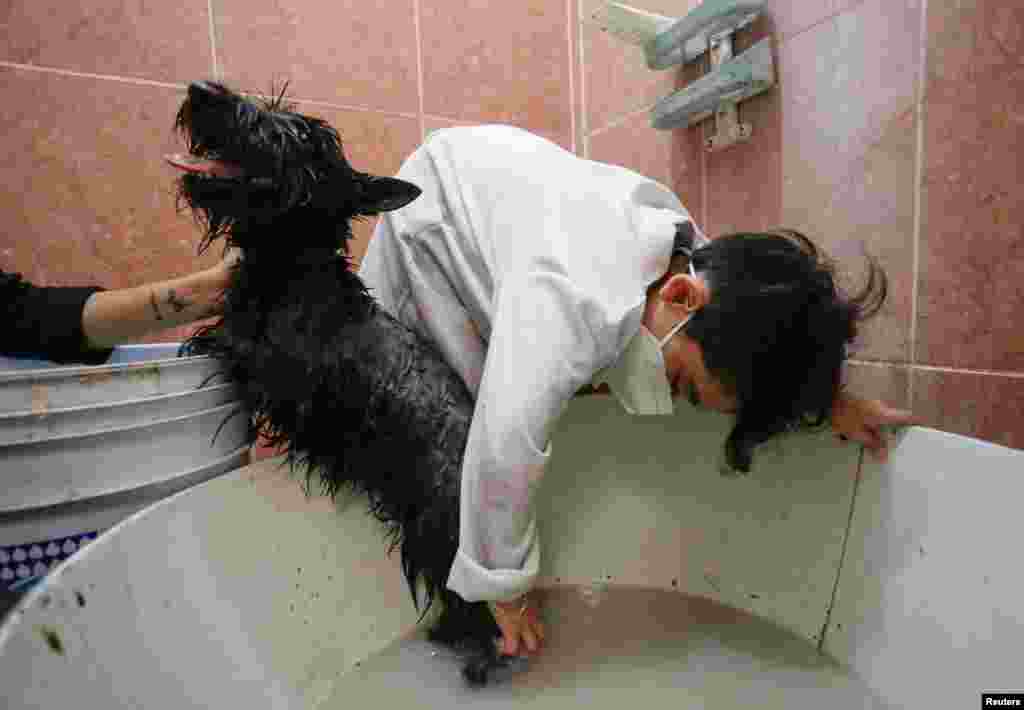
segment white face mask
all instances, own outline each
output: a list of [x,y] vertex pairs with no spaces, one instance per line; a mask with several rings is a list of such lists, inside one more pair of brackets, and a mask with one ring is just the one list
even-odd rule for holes
[[[675,325],[660,341],[642,324],[640,331],[631,341],[617,362],[611,366],[597,373],[593,379],[594,387],[606,383],[628,413],[640,415],[671,415],[673,411],[672,393],[663,352],[664,345],[693,317],[692,313]],[[691,263],[690,274],[696,277]]]
[[606,383],[628,413],[642,415],[669,415],[673,413],[672,393],[662,349],[664,345],[684,325],[692,318],[692,313],[672,328],[666,336],[659,341],[645,326],[641,326],[640,332],[634,337],[618,361],[595,376],[594,385]]

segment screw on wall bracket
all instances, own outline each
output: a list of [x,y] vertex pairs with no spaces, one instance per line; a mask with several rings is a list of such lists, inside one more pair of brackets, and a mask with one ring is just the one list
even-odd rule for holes
[[[752,126],[748,123],[740,123],[739,118],[738,102],[723,99],[719,104],[715,112],[715,134],[705,140],[705,148],[710,152],[721,150],[737,143],[749,140],[752,134]],[[720,66],[733,58],[733,41],[732,32],[728,32],[722,35],[712,38],[709,53],[711,61],[711,71],[716,71]]]

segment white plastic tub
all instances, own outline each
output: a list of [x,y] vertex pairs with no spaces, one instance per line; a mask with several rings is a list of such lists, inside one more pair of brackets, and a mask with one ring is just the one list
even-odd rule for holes
[[40,577],[112,527],[148,506],[176,493],[241,467],[248,462],[248,447],[242,447],[221,458],[155,483],[65,504],[0,515],[0,586],[16,593],[39,581]]
[[976,707],[985,690],[1023,690],[1019,648],[1024,647],[1024,574],[1016,563],[1023,525],[1018,509],[1024,490],[1024,453],[926,429],[907,430],[884,467],[829,435],[796,437],[763,451],[750,477],[722,478],[716,466],[728,419],[685,410],[670,418],[630,418],[605,396],[574,400],[553,437],[553,459],[539,496],[544,608],[549,644],[541,658],[499,686],[474,693],[463,688],[455,661],[419,638],[413,609],[395,557],[386,559],[386,540],[361,499],[337,508],[322,496],[309,496],[272,458],[199,485],[145,509],[78,553],[23,600],[0,631],[0,685],[12,710],[45,707],[247,708],[460,707],[464,702],[491,708],[565,708],[594,702],[597,707],[840,708]]

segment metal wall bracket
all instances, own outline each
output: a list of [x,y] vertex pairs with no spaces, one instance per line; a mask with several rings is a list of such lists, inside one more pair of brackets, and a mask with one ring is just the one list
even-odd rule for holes
[[711,67],[709,73],[682,89],[658,101],[651,111],[652,127],[665,130],[694,125],[714,115],[716,133],[705,141],[706,151],[717,151],[751,139],[752,125],[739,121],[738,103],[772,88],[776,80],[770,40],[766,38],[736,57],[733,52],[733,34],[751,24],[764,9],[764,0],[705,0],[698,8],[679,20],[636,9],[618,2],[608,2],[592,14],[591,21],[609,33],[625,41],[642,47],[648,68],[659,70],[694,61],[705,54],[709,55]]

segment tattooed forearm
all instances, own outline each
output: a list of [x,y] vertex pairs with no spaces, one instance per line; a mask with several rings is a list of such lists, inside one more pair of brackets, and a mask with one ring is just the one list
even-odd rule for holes
[[163,317],[161,313],[157,304],[157,300],[155,291],[151,291],[150,302],[157,321],[163,321]]
[[167,303],[172,306],[176,313],[180,313],[194,304],[190,301],[178,296],[174,288],[170,288],[167,297]]

